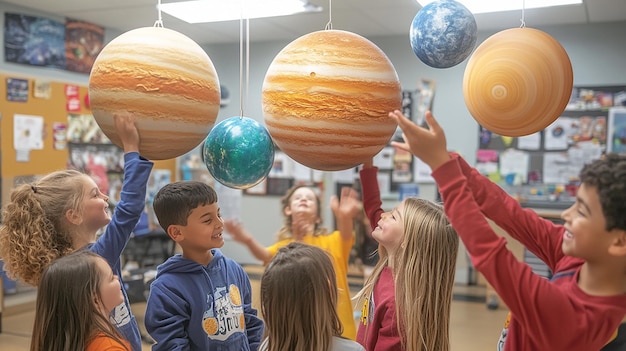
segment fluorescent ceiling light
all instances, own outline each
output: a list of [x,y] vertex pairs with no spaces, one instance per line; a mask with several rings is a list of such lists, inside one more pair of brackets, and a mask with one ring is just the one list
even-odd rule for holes
[[312,4],[305,0],[195,0],[170,3],[160,5],[160,9],[166,13],[189,23],[215,22],[245,19],[282,16],[308,12],[320,12],[324,9],[320,6]]
[[[469,9],[473,14],[493,12],[499,12],[510,11],[535,8],[559,6],[567,5],[582,4],[583,0],[455,0]],[[422,7],[437,0],[416,0]]]

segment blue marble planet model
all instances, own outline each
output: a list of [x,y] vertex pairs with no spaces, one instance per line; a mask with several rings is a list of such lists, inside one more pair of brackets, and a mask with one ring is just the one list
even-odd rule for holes
[[422,62],[434,68],[448,68],[459,64],[469,56],[475,45],[477,38],[477,26],[473,15],[466,7],[456,1],[450,0],[439,0],[426,5],[417,13],[412,22],[410,30],[410,41],[413,51]]
[[215,125],[206,138],[203,149],[204,161],[210,173],[217,181],[226,186],[238,189],[246,189],[258,184],[270,173],[274,160],[274,147],[273,142],[266,128],[251,118],[235,116],[227,119]]

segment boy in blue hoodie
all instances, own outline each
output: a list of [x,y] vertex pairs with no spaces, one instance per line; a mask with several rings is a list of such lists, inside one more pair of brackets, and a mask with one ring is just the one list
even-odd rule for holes
[[225,243],[222,237],[223,227],[216,191],[205,183],[196,181],[185,181],[167,184],[156,194],[153,204],[155,214],[161,226],[182,249],[182,254],[174,255],[157,268],[156,280],[152,283],[145,316],[145,325],[148,332],[157,343],[152,346],[152,351],[165,350],[257,350],[263,334],[264,324],[257,316],[257,311],[251,307],[251,288],[249,278],[241,266],[231,259],[224,257],[219,249]]

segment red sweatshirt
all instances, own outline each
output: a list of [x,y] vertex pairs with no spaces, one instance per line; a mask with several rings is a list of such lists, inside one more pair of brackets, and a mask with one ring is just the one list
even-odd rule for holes
[[389,267],[385,267],[375,284],[372,297],[370,299],[367,306],[362,311],[361,321],[358,328],[356,341],[364,347],[367,351],[382,350],[401,350],[401,340],[397,328],[394,283],[392,272]]
[[[373,293],[366,306],[362,307],[362,314],[357,333],[357,342],[364,346],[367,351],[382,350],[401,350],[401,340],[397,328],[395,297],[395,287],[391,268],[384,268],[374,286]],[[365,168],[360,172],[364,210],[370,222],[371,228],[375,228],[383,212],[377,177],[378,168]]]
[[[578,276],[584,260],[563,255],[561,247],[564,232],[564,228],[540,217],[532,210],[523,208],[496,184],[481,175],[456,154],[452,159],[431,173],[439,186],[447,216],[464,243],[477,270],[482,273],[511,311],[511,317],[503,350],[508,351],[527,351],[548,350],[587,351],[600,350],[616,331],[626,312],[626,295],[612,296],[594,296],[586,294],[577,286]],[[517,260],[505,246],[507,241],[494,232],[485,217],[488,217],[547,264],[554,273],[553,279],[549,281],[533,273],[529,266]]]

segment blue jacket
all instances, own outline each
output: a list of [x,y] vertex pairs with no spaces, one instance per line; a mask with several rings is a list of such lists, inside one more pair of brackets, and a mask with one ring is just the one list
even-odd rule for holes
[[105,258],[115,273],[119,277],[125,301],[113,310],[111,319],[125,339],[129,341],[134,351],[142,351],[142,344],[138,324],[131,311],[128,299],[122,279],[120,257],[128,241],[133,230],[145,208],[146,186],[154,163],[140,157],[136,151],[124,154],[124,178],[119,202],[116,206],[111,221],[107,226],[104,233],[100,236],[94,244],[90,244],[87,249]]
[[257,311],[251,307],[251,288],[249,278],[241,266],[231,259],[224,257],[220,250],[212,249],[213,258],[207,266],[202,266],[194,261],[183,258],[180,254],[173,256],[157,268],[157,276],[151,287],[146,309],[145,320],[146,329],[157,343],[153,346],[152,351],[165,350],[212,350],[217,351],[228,350],[237,351],[258,349],[263,334],[264,324],[257,316]]

